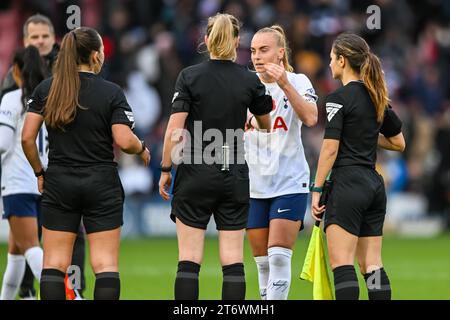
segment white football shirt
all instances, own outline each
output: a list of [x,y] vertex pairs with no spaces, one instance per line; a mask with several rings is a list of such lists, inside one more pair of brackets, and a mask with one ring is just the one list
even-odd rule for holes
[[[32,168],[29,163],[24,154],[21,143],[21,136],[24,122],[25,114],[21,100],[22,92],[20,88],[4,95],[1,102],[0,109],[0,125],[7,126],[14,130],[14,137],[13,143],[9,150],[1,156],[2,171],[1,174],[1,195],[4,196],[21,193],[34,194],[39,194],[37,187],[37,181]],[[43,125],[37,138],[37,145],[42,164],[46,168],[48,161],[48,139],[47,132],[44,125]]]
[[[272,128],[271,133],[263,133],[253,129],[245,132],[245,143],[246,159],[249,166],[250,188],[250,198],[270,198],[290,194],[309,192],[309,183],[310,173],[308,164],[305,157],[301,134],[302,123],[293,109],[282,89],[275,83],[264,83],[268,92],[272,96],[274,108],[271,112]],[[303,74],[286,73],[289,81],[303,98],[310,102],[317,102],[317,96],[309,79]]]

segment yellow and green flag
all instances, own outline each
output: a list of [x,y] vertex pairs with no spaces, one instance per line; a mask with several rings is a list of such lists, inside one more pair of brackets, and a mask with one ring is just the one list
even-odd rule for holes
[[322,233],[320,227],[320,223],[316,223],[313,228],[308,248],[300,278],[301,279],[309,281],[313,283],[313,300],[334,300],[334,295],[330,278],[327,267],[327,263],[325,255],[325,250]]

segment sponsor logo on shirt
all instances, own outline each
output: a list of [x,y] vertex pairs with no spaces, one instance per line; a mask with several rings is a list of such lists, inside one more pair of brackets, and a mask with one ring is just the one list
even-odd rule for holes
[[5,117],[12,118],[12,112],[9,110],[0,110],[0,115],[7,116]]
[[314,88],[308,88],[306,91],[305,95],[305,99],[310,102],[316,102],[317,100],[317,96],[315,92]]
[[124,110],[125,114],[130,122],[134,122],[134,116],[132,112],[130,111],[125,111]]
[[326,108],[328,121],[330,122],[335,115],[343,106],[343,105],[335,103],[329,102],[327,103],[326,104]]
[[124,111],[124,112],[128,119],[132,124],[131,129],[134,129],[135,126],[134,117],[133,113],[130,111]]

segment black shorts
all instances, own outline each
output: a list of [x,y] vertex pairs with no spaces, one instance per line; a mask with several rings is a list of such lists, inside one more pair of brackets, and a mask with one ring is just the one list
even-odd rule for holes
[[217,230],[237,230],[244,229],[247,225],[249,206],[249,183],[248,168],[247,164],[237,165],[230,165],[230,171],[221,171],[220,165],[207,165],[203,164],[195,165],[191,165],[181,164],[177,170],[174,182],[171,218],[174,222],[176,217],[185,224],[189,226],[202,229],[206,229],[210,219],[213,214]]
[[358,237],[381,236],[386,212],[386,196],[384,182],[381,175],[371,168],[360,166],[346,166],[333,169],[331,179],[333,182],[333,187],[326,206],[325,219],[325,230],[329,225],[334,224],[338,225],[350,233]]
[[49,230],[78,233],[82,218],[87,234],[115,229],[123,225],[123,208],[124,194],[116,166],[99,165],[97,166],[78,167],[50,166],[45,174],[43,198],[41,203],[42,217],[42,225]]

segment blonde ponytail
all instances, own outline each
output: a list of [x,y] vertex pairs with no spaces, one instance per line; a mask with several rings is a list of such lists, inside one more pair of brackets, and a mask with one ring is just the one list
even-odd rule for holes
[[235,41],[239,34],[239,22],[233,15],[217,13],[215,16],[208,19],[207,34],[208,39],[207,44],[207,48],[210,54],[216,58],[235,61],[237,56]]

